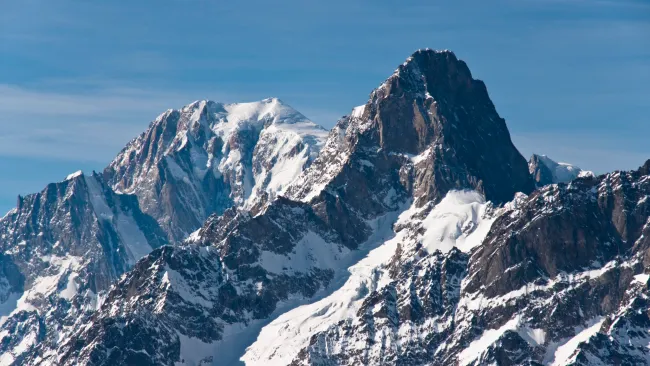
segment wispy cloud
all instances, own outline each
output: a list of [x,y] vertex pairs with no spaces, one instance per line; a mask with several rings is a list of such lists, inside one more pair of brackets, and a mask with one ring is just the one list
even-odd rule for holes
[[[232,94],[228,95],[212,91],[186,90],[178,91],[138,88],[125,83],[110,81],[69,79],[65,80],[50,80],[33,87],[0,84],[0,128],[3,132],[0,136],[0,156],[29,157],[106,163],[130,140],[145,130],[151,120],[169,108],[178,108],[198,99],[209,99],[225,102],[245,102],[262,98],[249,98]],[[331,125],[341,116],[326,109],[297,105],[292,106],[313,120],[326,125]],[[291,105],[290,100],[284,100]]]
[[159,108],[173,100],[175,96],[167,93],[129,88],[116,88],[106,89],[89,94],[62,93],[29,89],[13,85],[0,84],[0,112],[9,113],[13,115],[22,114],[29,116],[92,116],[100,118],[105,115],[113,115],[117,111],[124,113],[141,111],[154,108]]
[[[124,87],[112,87],[95,89],[91,92],[61,92],[42,90],[4,84],[0,84],[0,128],[4,132],[0,137],[0,155],[9,156],[42,157],[82,161],[94,161],[107,162],[124,144],[144,130],[150,121],[166,109],[179,107],[193,100],[188,96],[192,93],[180,93]],[[196,99],[206,98],[210,95],[197,95]]]

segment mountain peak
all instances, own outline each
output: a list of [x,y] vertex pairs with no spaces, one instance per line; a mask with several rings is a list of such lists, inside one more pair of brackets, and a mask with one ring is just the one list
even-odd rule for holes
[[458,60],[454,52],[446,49],[444,50],[438,50],[427,48],[422,48],[424,49],[419,49],[412,53],[405,61],[401,66],[406,66],[413,62],[417,62],[419,58],[429,58],[433,57],[452,60],[457,62]]
[[[517,191],[530,192],[534,186],[527,173],[526,162],[513,145],[504,119],[499,116],[482,81],[474,79],[466,63],[458,59],[453,52],[424,49],[415,52],[378,88],[371,93],[370,99],[364,107],[355,108],[351,115],[352,125],[370,143],[389,153],[419,155],[429,151],[432,160],[438,164],[432,173],[439,180],[449,180],[443,185],[449,188],[478,188],[486,193],[488,199],[502,202],[510,200]],[[460,178],[454,175],[461,171],[469,173]],[[446,166],[450,171],[437,171]]]
[[83,175],[83,172],[80,170],[79,170],[75,172],[70,174],[66,177],[64,181],[74,180],[76,178]]
[[180,241],[191,232],[195,231],[210,214],[219,214],[232,205],[261,200],[268,195],[273,196],[283,191],[284,187],[315,158],[327,134],[326,130],[277,98],[267,98],[260,101],[228,104],[209,100],[197,100],[179,109],[172,109],[160,115],[143,134],[131,141],[104,171],[107,182],[117,191],[137,194],[144,211],[156,218],[173,236],[173,241]]
[[427,98],[431,97],[435,99],[443,97],[464,87],[471,87],[473,82],[477,82],[484,88],[483,83],[472,79],[471,73],[465,62],[458,59],[452,51],[446,50],[440,51],[428,49],[420,49],[407,58],[383,84],[380,88],[390,87],[388,91],[400,85],[399,91],[409,91]]
[[548,184],[561,183],[567,183],[576,178],[586,176],[594,175],[593,172],[585,171],[574,165],[562,162],[557,162],[545,155],[533,154],[529,160],[529,171],[536,183],[540,187]]
[[428,48],[422,48],[424,49],[419,49],[412,53],[398,68],[396,72],[400,70],[400,68],[407,67],[412,64],[417,62],[424,58],[430,58],[434,57],[436,58],[445,59],[449,58],[449,60],[458,61],[457,57],[452,51],[448,50],[436,50]]
[[282,100],[276,97],[267,97],[269,98],[265,98],[260,101],[262,103],[272,103],[281,104],[285,104]]
[[650,175],[650,159],[649,159],[639,168],[639,172],[644,175]]

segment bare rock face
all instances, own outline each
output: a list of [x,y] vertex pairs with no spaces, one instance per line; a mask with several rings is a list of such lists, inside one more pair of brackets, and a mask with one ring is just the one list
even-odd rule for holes
[[539,155],[533,154],[529,161],[529,170],[534,180],[539,187],[558,182],[554,182],[554,176],[552,168],[542,162],[542,159]]
[[0,254],[0,303],[4,303],[7,302],[12,294],[22,293],[24,286],[24,277],[10,256],[8,256],[4,254]]

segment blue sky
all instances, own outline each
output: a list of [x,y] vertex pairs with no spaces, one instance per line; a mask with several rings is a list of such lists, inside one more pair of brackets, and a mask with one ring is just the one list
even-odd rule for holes
[[418,48],[450,49],[469,64],[474,76],[485,81],[499,113],[506,119],[516,145],[527,158],[533,151],[598,172],[635,168],[649,157],[650,116],[650,0],[399,1],[212,1],[188,0],[84,2],[74,1],[23,0],[2,2],[0,20],[0,211],[14,207],[16,195],[39,191],[50,181],[58,181],[74,170],[101,170],[125,143],[145,129],[150,120],[169,107],[179,107],[199,98],[229,102],[250,101],[275,95],[323,126],[331,127],[338,117],[366,101],[369,92],[391,74],[395,67]]

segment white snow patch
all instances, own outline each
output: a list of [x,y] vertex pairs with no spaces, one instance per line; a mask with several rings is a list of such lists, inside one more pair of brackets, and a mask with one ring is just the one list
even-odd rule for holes
[[510,330],[515,331],[525,340],[530,344],[535,347],[543,345],[546,338],[546,334],[544,330],[531,328],[522,323],[521,316],[517,315],[497,329],[488,329],[477,339],[471,342],[469,346],[462,351],[458,356],[459,365],[466,365],[471,363],[487,351],[489,347],[497,341],[506,332]]
[[133,264],[143,257],[150,253],[153,249],[149,244],[145,236],[133,218],[130,213],[118,212],[117,217],[107,203],[101,186],[96,177],[92,176],[86,178],[91,203],[98,218],[113,222],[117,230],[118,235],[127,252],[129,264]]
[[15,360],[15,359],[11,353],[10,352],[6,352],[1,355],[0,356],[0,366],[8,366],[13,364]]
[[591,171],[587,171],[583,170],[579,172],[578,177],[582,178],[583,177],[593,177],[597,176]]
[[60,297],[61,297],[68,300],[72,299],[77,293],[78,291],[78,286],[75,280],[78,276],[76,273],[70,273],[68,276],[67,284],[65,289],[60,292]]
[[269,98],[258,102],[227,104],[223,105],[224,112],[218,113],[216,117],[222,121],[214,125],[212,130],[220,136],[229,137],[233,131],[250,128],[261,128],[265,122],[276,123],[280,122],[287,123],[308,122],[307,118],[289,106],[283,103],[278,98]]
[[634,282],[639,282],[643,284],[646,284],[650,278],[650,275],[648,274],[639,274],[634,276]]
[[15,346],[11,349],[3,353],[0,357],[0,366],[6,366],[13,365],[16,358],[28,350],[37,343],[37,334],[34,332],[30,332],[22,338],[20,342]]
[[417,155],[413,156],[410,157],[410,161],[411,160],[413,164],[417,164],[426,159],[432,152],[433,151],[432,147],[429,147],[421,153]]
[[303,172],[304,168],[316,157],[327,137],[327,131],[309,121],[301,122],[291,123],[278,123],[265,127],[262,131],[253,156],[253,165],[254,185],[247,203],[252,206],[261,192],[267,192],[271,198],[282,195],[293,181]]
[[57,293],[61,280],[68,275],[65,288],[58,292],[59,296],[68,300],[76,294],[77,288],[73,278],[78,276],[76,272],[80,269],[83,258],[72,256],[61,257],[57,256],[43,256],[41,259],[50,263],[47,273],[37,277],[30,288],[25,290],[22,294],[12,293],[0,306],[0,326],[4,323],[9,316],[20,311],[37,311],[37,308],[32,305],[32,302],[40,302],[43,298]]
[[18,307],[18,303],[22,296],[22,294],[18,293],[13,293],[9,293],[9,294],[4,302],[0,303],[0,326],[2,325],[14,310]]
[[187,173],[178,165],[174,159],[166,155],[165,159],[170,172],[176,181],[183,181],[184,183],[191,184],[191,181]]
[[421,241],[429,253],[439,250],[445,253],[457,246],[462,252],[468,252],[481,243],[495,219],[484,219],[488,205],[482,195],[475,191],[451,191],[443,199],[429,214],[422,222],[422,226],[426,231],[422,236]]
[[15,347],[14,348],[12,353],[17,356],[29,350],[37,341],[37,336],[34,332],[30,332],[29,334],[22,338],[21,342]]
[[491,329],[484,331],[480,338],[471,342],[469,346],[462,351],[458,356],[459,365],[468,365],[482,354],[508,330],[514,330],[518,329],[519,317],[517,316],[510,320],[498,329]]
[[546,339],[546,332],[542,329],[536,329],[527,327],[523,327],[525,328],[520,329],[519,333],[522,337],[522,338],[526,339],[528,343],[534,346],[540,346],[544,344]]
[[179,332],[177,332],[180,342],[180,355],[181,361],[174,364],[177,366],[198,366],[219,364],[213,355],[216,346],[212,343],[206,343],[197,338],[193,338],[186,336]]
[[571,338],[561,345],[554,347],[549,347],[550,352],[551,351],[555,350],[551,358],[548,362],[551,362],[551,366],[559,366],[568,364],[573,359],[575,351],[580,344],[589,340],[589,338],[597,333],[605,319],[604,317],[600,317],[593,320],[590,325],[582,329],[578,330],[574,337]]
[[201,229],[199,228],[190,234],[185,240],[185,242],[190,243],[195,243],[200,241],[202,237],[201,236],[200,231],[201,233]]
[[135,264],[140,259],[149,254],[153,249],[149,244],[144,234],[131,216],[127,214],[121,214],[116,221],[116,227],[121,240],[126,249],[129,256],[129,264]]
[[[379,278],[388,276],[383,274],[384,270],[378,266],[385,262],[394,252],[400,239],[394,233],[392,229],[397,214],[389,214],[374,221],[371,226],[375,228],[375,232],[359,251],[352,252],[339,263],[339,268],[345,268],[344,263],[354,263],[354,255],[367,255],[345,271],[339,271],[332,288],[337,289],[327,297],[313,303],[297,307],[280,315],[258,333],[257,339],[246,351],[241,360],[248,364],[279,365],[289,364],[302,347],[306,344],[310,336],[319,330],[323,330],[342,319],[350,317],[354,315],[368,293],[377,287],[386,285]],[[375,248],[369,253],[362,248]]]
[[86,177],[86,181],[88,188],[88,192],[91,204],[92,205],[96,215],[98,218],[110,221],[114,215],[111,209],[108,205],[106,201],[104,192],[101,187],[95,176]]
[[262,251],[260,258],[260,262],[261,266],[270,272],[278,273],[287,272],[306,272],[315,267],[324,269],[331,268],[336,268],[341,258],[349,254],[350,250],[337,244],[327,242],[316,233],[309,231],[305,235],[295,246],[293,251],[287,255],[279,254],[268,251]]
[[352,118],[360,118],[363,114],[365,110],[365,105],[361,105],[353,108],[351,115]]
[[68,175],[65,180],[67,180],[65,181],[71,180],[84,174],[83,173],[81,170],[79,170],[75,172]]

